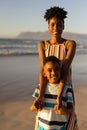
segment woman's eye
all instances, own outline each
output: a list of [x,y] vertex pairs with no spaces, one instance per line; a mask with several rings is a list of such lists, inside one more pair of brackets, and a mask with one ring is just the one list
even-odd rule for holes
[[55,24],[54,23],[50,26],[54,27]]
[[54,27],[56,25],[53,23],[49,25],[52,27]]
[[56,27],[62,27],[62,25],[61,24],[57,24]]
[[59,24],[52,23],[51,22],[50,27],[55,27],[53,26],[60,27],[63,25],[61,24],[57,23]]

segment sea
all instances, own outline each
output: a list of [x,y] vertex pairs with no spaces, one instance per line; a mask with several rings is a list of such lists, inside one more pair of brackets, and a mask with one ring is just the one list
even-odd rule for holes
[[[14,55],[18,56],[16,55],[28,55],[35,54],[39,53],[37,51],[37,45],[39,41],[40,40],[26,39],[5,39],[7,38],[3,39],[4,38],[0,39],[0,56]],[[82,39],[81,41],[81,37],[80,39],[77,39],[76,43],[77,41],[77,48],[76,53],[79,54],[87,54],[87,37],[86,39]]]
[[34,40],[30,39],[29,40],[23,39],[0,39],[0,56],[3,56],[6,55],[4,56],[9,55],[26,55],[33,54],[37,54],[37,48],[38,40]]
[[[39,82],[39,72],[40,68],[39,63],[38,51],[37,48],[39,40],[27,39],[11,39],[4,38],[0,39],[0,103],[16,100],[25,100],[30,98],[28,97],[32,97],[32,94],[34,90],[37,86]],[[76,54],[73,60],[72,65],[72,75],[73,85],[74,87],[78,87],[87,86],[87,42],[87,38],[85,39],[80,39],[82,38],[75,40],[77,44],[76,49]]]

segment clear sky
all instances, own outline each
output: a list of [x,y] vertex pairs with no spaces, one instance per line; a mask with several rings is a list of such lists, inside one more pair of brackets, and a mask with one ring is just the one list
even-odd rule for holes
[[44,14],[45,10],[51,7],[52,6],[57,6],[64,7],[68,12],[68,17],[65,21],[65,30],[63,31],[68,32],[83,33],[87,34],[87,0],[0,0],[0,37],[13,37],[17,36],[20,32],[33,31],[45,31],[48,29],[47,26],[47,22],[45,22],[44,18]]

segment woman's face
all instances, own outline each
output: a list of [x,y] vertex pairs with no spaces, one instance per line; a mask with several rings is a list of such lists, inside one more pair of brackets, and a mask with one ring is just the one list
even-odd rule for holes
[[54,17],[50,19],[48,23],[48,28],[50,33],[53,37],[57,37],[61,36],[62,33],[64,28],[64,24],[62,20],[55,17]]

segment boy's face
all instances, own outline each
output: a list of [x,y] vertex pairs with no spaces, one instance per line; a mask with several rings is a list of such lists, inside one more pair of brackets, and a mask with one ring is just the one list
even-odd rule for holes
[[46,76],[50,84],[51,83],[58,83],[59,78],[60,79],[61,72],[60,65],[59,67],[58,63],[54,62],[56,63],[51,62],[47,62],[44,67],[43,74],[45,78]]

